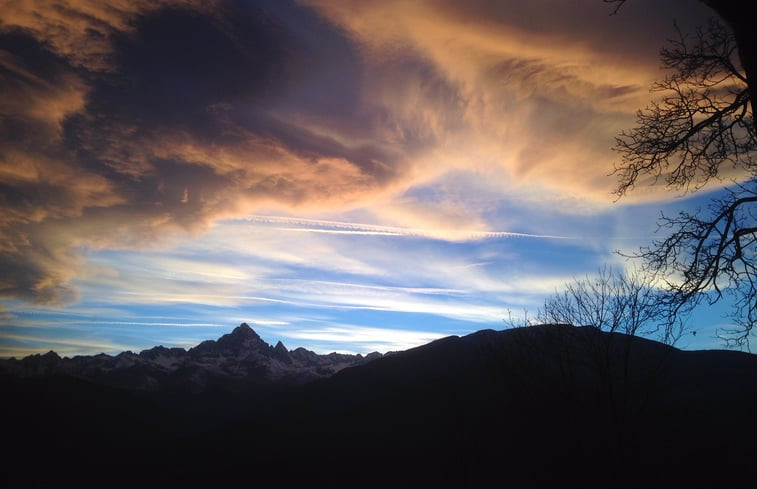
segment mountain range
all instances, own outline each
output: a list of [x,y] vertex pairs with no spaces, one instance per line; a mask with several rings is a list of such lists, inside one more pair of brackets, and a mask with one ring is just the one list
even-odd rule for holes
[[245,322],[217,340],[207,340],[188,350],[158,346],[136,353],[128,351],[112,356],[104,353],[92,356],[61,357],[53,351],[28,356],[20,360],[12,359],[0,362],[0,370],[19,377],[69,376],[99,384],[121,388],[157,391],[180,391],[199,392],[210,389],[248,390],[278,384],[299,384],[330,376],[344,368],[361,364],[381,356],[377,351],[366,356],[335,353],[320,355],[300,347],[290,352],[280,341],[274,346],[269,345]]
[[546,325],[447,337],[416,348],[387,355],[351,356],[323,355],[266,344],[245,324],[229,334],[186,351],[156,348],[135,354],[62,359],[51,353],[0,363],[3,393],[4,444],[8,449],[6,477],[34,487],[75,480],[78,485],[245,486],[380,487],[728,487],[753,477],[754,446],[757,442],[757,355],[733,351],[685,351],[642,338],[581,327]]

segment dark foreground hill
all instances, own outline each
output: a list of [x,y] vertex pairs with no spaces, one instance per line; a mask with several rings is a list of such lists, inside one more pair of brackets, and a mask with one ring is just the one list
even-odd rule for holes
[[544,326],[501,331],[484,330],[464,337],[451,337],[370,361],[309,382],[257,384],[252,390],[209,385],[202,391],[121,388],[56,372],[31,377],[3,376],[3,442],[8,452],[5,475],[28,486],[74,481],[78,486],[108,485],[289,487],[304,484],[316,487],[678,487],[689,485],[727,487],[751,476],[757,441],[757,356],[731,351],[683,351],[643,339],[565,326]]

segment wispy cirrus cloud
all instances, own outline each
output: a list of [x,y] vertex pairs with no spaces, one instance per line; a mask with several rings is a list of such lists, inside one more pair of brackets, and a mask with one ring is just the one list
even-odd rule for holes
[[20,358],[27,355],[38,354],[42,350],[46,351],[53,350],[61,356],[74,356],[78,354],[96,354],[104,352],[119,352],[128,350],[130,345],[118,343],[106,340],[94,340],[83,338],[73,338],[52,334],[35,335],[27,334],[13,334],[3,333],[1,338],[3,342],[0,346],[0,357],[5,358],[13,356]]
[[348,324],[341,325],[326,325],[310,329],[304,328],[291,331],[280,332],[281,336],[300,342],[305,341],[315,344],[318,349],[324,351],[344,351],[366,353],[374,351],[385,352],[404,350],[422,345],[448,335],[425,331],[420,331],[371,327]]
[[493,238],[509,238],[513,237],[524,238],[555,239],[581,239],[575,236],[560,236],[545,234],[534,234],[505,231],[499,231],[432,229],[407,228],[403,227],[376,225],[360,223],[291,217],[250,215],[244,219],[255,224],[273,225],[277,230],[296,232],[307,232],[333,234],[373,235],[384,236],[440,238],[455,240],[471,240]]

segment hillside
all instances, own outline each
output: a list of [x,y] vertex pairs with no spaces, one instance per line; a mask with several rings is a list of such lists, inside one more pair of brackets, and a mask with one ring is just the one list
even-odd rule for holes
[[208,385],[201,391],[122,388],[53,371],[45,375],[23,376],[3,374],[4,420],[11,420],[5,442],[14,449],[8,466],[31,483],[89,477],[126,473],[171,486],[202,481],[220,484],[244,477],[252,486],[274,477],[287,487],[297,482],[323,487],[371,486],[408,487],[493,487],[543,486],[547,484],[616,487],[682,486],[689,483],[726,485],[742,478],[744,468],[750,467],[757,430],[751,411],[757,402],[757,356],[734,351],[683,351],[644,339],[565,326],[543,326],[500,331],[486,330],[462,337],[448,337],[413,349],[373,359],[306,382],[280,384],[270,379],[267,389],[228,389],[228,384]]

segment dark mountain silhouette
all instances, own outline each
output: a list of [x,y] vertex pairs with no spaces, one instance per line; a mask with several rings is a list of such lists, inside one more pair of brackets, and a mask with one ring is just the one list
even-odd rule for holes
[[[757,435],[752,409],[757,401],[757,356],[735,351],[683,351],[641,338],[600,332],[595,329],[553,325],[498,331],[485,330],[463,337],[448,337],[414,349],[377,358],[310,381],[284,384],[268,379],[269,389],[230,389],[210,383],[202,391],[120,388],[64,374],[52,368],[49,375],[3,375],[3,420],[12,420],[3,441],[13,452],[8,460],[11,476],[23,475],[30,485],[87,475],[93,479],[128,473],[130,481],[164,485],[231,484],[292,486],[306,483],[315,487],[675,487],[690,485],[727,487],[749,477]],[[249,357],[247,350],[267,352],[282,365],[303,361],[309,354],[266,345],[250,330],[241,330],[243,340],[233,334],[198,348],[197,358],[208,358],[223,350],[223,358]],[[37,357],[36,362],[59,362],[49,354]],[[169,355],[153,349],[144,355]]]
[[69,376],[119,388],[159,391],[180,391],[201,392],[207,389],[218,389],[244,391],[268,387],[275,384],[298,384],[333,375],[343,368],[360,364],[380,356],[377,352],[367,356],[342,354],[319,355],[303,348],[289,352],[280,340],[274,348],[260,338],[245,322],[217,340],[207,340],[188,350],[158,346],[136,354],[129,351],[113,356],[104,354],[62,358],[52,351],[42,355],[32,355],[20,360],[0,361],[0,369],[19,377],[35,377],[43,375]]

